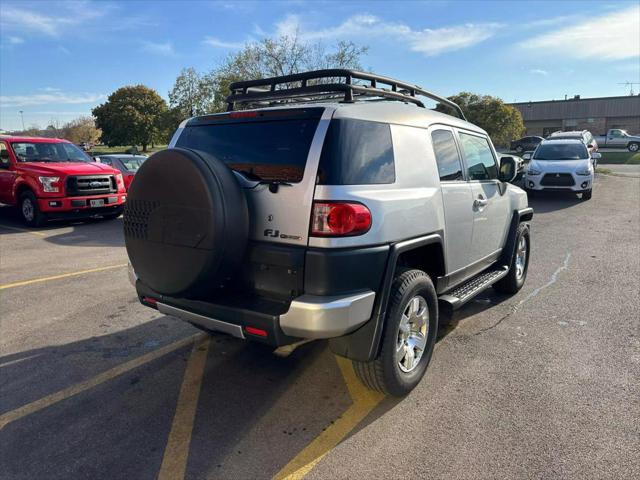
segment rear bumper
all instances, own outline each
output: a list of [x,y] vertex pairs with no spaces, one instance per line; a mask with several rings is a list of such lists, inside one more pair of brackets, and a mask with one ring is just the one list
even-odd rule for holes
[[[71,214],[76,213],[88,215],[107,213],[115,207],[125,205],[127,196],[126,193],[114,193],[112,194],[82,197],[78,197],[38,198],[38,206],[41,212],[50,214],[61,213]],[[91,200],[102,200],[103,205],[98,207],[91,207]]]

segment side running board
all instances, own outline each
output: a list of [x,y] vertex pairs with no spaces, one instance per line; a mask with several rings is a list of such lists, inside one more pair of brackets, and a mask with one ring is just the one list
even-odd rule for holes
[[480,293],[507,275],[509,270],[507,266],[499,266],[484,271],[448,292],[438,297],[441,302],[445,302],[454,310],[459,308]]

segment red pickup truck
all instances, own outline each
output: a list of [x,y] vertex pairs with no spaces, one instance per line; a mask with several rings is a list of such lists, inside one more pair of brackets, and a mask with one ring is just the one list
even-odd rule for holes
[[24,222],[29,226],[38,226],[50,218],[67,218],[100,215],[106,218],[115,218],[122,213],[126,199],[126,191],[122,174],[109,166],[94,162],[86,153],[70,142],[59,139],[7,136],[0,136],[0,203],[17,206]]

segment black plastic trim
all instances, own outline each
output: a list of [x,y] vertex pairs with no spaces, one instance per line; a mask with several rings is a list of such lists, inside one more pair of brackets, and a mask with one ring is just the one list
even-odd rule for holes
[[329,340],[331,351],[338,355],[359,361],[369,361],[374,359],[379,351],[391,287],[395,274],[397,260],[402,253],[431,244],[443,244],[443,232],[439,231],[429,235],[423,236],[400,242],[391,245],[381,286],[377,291],[376,298],[371,319],[360,328],[351,334]]
[[358,291],[367,290],[378,291],[382,281],[390,249],[388,245],[372,247],[351,249],[309,249],[306,253],[304,283],[304,290],[306,294],[319,295],[333,295],[346,294]]

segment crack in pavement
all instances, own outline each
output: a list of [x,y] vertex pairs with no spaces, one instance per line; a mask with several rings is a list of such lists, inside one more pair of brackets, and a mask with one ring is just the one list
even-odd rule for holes
[[479,331],[473,335],[476,336],[493,329],[499,325],[510,316],[517,312],[520,307],[528,301],[538,295],[542,291],[555,283],[560,272],[567,269],[571,255],[568,251],[561,266],[556,269],[551,276],[550,280],[545,284],[535,289],[515,305],[510,307],[510,310],[494,324]]

